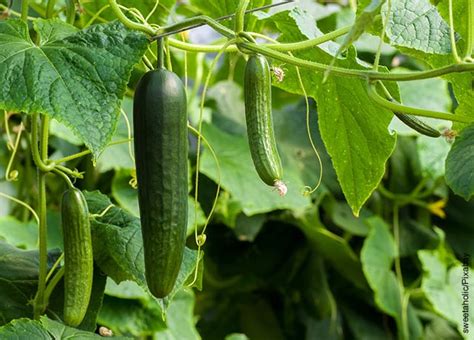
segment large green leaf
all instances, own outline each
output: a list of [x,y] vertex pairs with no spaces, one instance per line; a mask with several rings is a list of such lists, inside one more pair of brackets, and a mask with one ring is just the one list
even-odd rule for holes
[[[47,340],[76,339],[98,339],[103,338],[97,334],[80,330],[66,326],[63,324],[52,320],[44,316],[43,316],[38,320],[34,320],[23,318],[15,320],[8,324],[0,328],[0,338],[5,339],[24,339]],[[115,337],[112,339],[129,339],[122,337]]]
[[[100,312],[98,320],[100,324],[105,326],[117,334],[128,335],[134,336],[135,338],[140,337],[150,336],[155,332],[159,331],[166,328],[161,307],[158,302],[151,299],[140,300],[122,299],[105,295],[103,307]],[[142,290],[145,295],[146,293]]]
[[468,128],[464,129],[453,145],[451,150],[446,160],[446,180],[448,184],[454,192],[468,200],[474,195],[474,157],[471,156],[474,155],[474,125],[470,125]]
[[449,32],[449,27],[439,14],[435,6],[431,5],[429,0],[393,0],[389,20],[386,29],[387,36],[394,45],[422,51],[428,53],[447,54],[451,52]]
[[4,239],[6,242],[19,248],[32,249],[36,248],[37,244],[38,235],[38,231],[37,225],[34,220],[27,222],[22,222],[18,220],[11,216],[0,217],[0,239]]
[[[460,0],[456,1],[452,1],[453,22],[456,33],[459,35],[460,39],[457,43],[458,47],[462,46],[464,50],[465,49],[469,26],[467,15],[468,11],[468,2],[471,0]],[[440,14],[446,22],[449,22],[449,0],[436,0],[436,6]],[[462,49],[460,52],[462,53]]]
[[[469,267],[469,255],[465,254],[465,263],[463,264],[456,260],[447,250],[443,241],[438,248],[434,250],[419,250],[418,255],[423,268],[423,278],[421,288],[429,302],[433,305],[434,310],[439,314],[456,325],[460,333],[463,334],[465,329],[471,330],[474,329],[474,316],[470,313],[465,313],[466,309],[464,306],[469,305],[469,294],[465,298],[465,293],[473,290],[472,278],[474,273]],[[439,229],[436,230],[444,240],[444,233]],[[474,339],[474,335],[468,333],[466,339]]]
[[294,217],[298,226],[304,233],[308,239],[314,250],[318,253],[327,261],[344,277],[352,282],[356,286],[363,289],[367,288],[367,284],[363,274],[359,259],[346,240],[326,229],[320,220],[318,210],[312,207],[304,211],[295,212]]
[[[6,323],[15,318],[28,317],[32,317],[33,309],[30,302],[34,297],[37,286],[39,261],[38,256],[38,251],[27,251],[16,248],[0,240],[0,301],[3,301],[0,305],[0,325]],[[48,268],[52,265],[59,255],[57,252],[50,252],[48,258]]]
[[132,67],[137,63],[146,49],[147,41],[144,34],[128,30],[119,22],[92,26],[81,31],[58,20],[45,20],[39,19],[34,22],[34,28],[40,38],[37,45],[29,37],[27,24],[19,20],[0,21],[0,86],[4,89],[0,94],[0,108],[13,111],[36,112],[44,113],[68,126],[86,145],[97,157],[109,141],[115,129],[120,105]]
[[395,275],[391,270],[394,260],[398,255],[395,243],[387,225],[378,216],[367,220],[371,228],[362,248],[361,255],[361,260],[364,273],[375,295],[375,301],[378,307],[386,313],[397,319],[401,317],[401,300],[402,292],[398,283]]
[[46,340],[50,340],[51,338],[49,334],[41,325],[38,321],[22,318],[24,319],[20,319],[14,320],[10,323],[0,328],[0,337],[6,339],[31,339]]
[[345,37],[343,42],[340,47],[337,54],[338,54],[346,49],[358,39],[369,28],[372,23],[376,15],[378,15],[383,4],[387,0],[371,0],[362,10],[358,12],[354,23],[351,28],[349,32]]
[[[288,194],[284,197],[280,197],[278,193],[261,181],[253,165],[251,158],[247,139],[243,136],[230,135],[224,132],[215,126],[205,124],[203,130],[203,134],[215,150],[221,170],[221,184],[223,188],[231,193],[234,198],[240,201],[244,213],[249,216],[255,214],[266,212],[278,209],[296,209],[310,205],[310,200],[301,194],[301,189],[304,185],[299,175],[290,169],[292,163],[285,163],[283,156],[284,175],[283,180],[288,184]],[[209,151],[204,151],[202,158],[200,171],[215,181],[218,181],[218,174],[215,161]]]
[[[96,262],[105,273],[117,282],[125,280],[132,280],[138,283],[142,288],[147,289],[144,273],[143,243],[139,218],[113,205],[104,216],[94,218],[91,222],[94,251],[94,258]],[[169,296],[161,301],[166,306],[173,297],[182,287],[189,276],[193,274],[197,260],[197,251],[186,248],[184,254],[179,274],[174,287]],[[90,214],[99,214],[111,205],[110,199],[106,196],[97,191],[95,192],[84,192],[89,208]]]
[[[331,75],[326,83],[322,84],[323,74],[319,72],[301,70],[302,77],[307,93],[317,100],[319,126],[322,138],[332,159],[338,178],[345,196],[354,213],[358,214],[359,210],[379,183],[385,171],[385,163],[394,148],[395,138],[389,134],[387,129],[392,117],[392,113],[373,104],[366,92],[366,85],[364,81],[358,79],[338,77]],[[298,41],[319,36],[322,34],[314,24],[313,19],[303,12],[295,10],[278,13],[271,18],[282,33],[280,40],[285,41]],[[340,45],[333,43],[327,43],[308,51],[295,53],[299,58],[330,64]],[[282,65],[287,71],[283,82],[273,84],[288,92],[302,94],[301,88],[298,81],[295,68],[287,65]],[[335,64],[340,66],[361,69],[366,68],[365,64],[355,58],[354,52],[350,50],[345,60],[337,59]],[[398,96],[398,88],[391,86],[390,91]]]
[[195,298],[193,292],[190,290],[183,290],[177,293],[167,311],[167,317],[166,319],[167,329],[156,333],[155,335],[158,339],[175,340],[197,340],[201,339],[196,329],[195,325],[196,321],[194,317],[194,308]]

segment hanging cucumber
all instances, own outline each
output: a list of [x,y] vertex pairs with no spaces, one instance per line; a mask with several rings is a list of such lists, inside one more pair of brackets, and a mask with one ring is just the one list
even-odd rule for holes
[[65,191],[62,197],[61,210],[61,215],[64,243],[64,287],[65,291],[64,298],[64,322],[69,325],[75,327],[81,323],[86,313],[89,303],[91,294],[93,279],[93,256],[89,214],[87,203],[81,191],[77,189],[73,188]]
[[[179,272],[185,245],[187,222],[188,169],[187,162],[188,151],[186,95],[183,83],[177,75],[164,69],[162,63],[158,68],[143,75],[136,88],[134,99],[134,140],[140,214],[144,246],[145,272],[148,287],[153,295],[158,298],[163,298],[171,292]],[[162,52],[158,60],[162,61]]]
[[441,132],[428,125],[422,121],[413,116],[406,114],[394,111],[394,115],[399,119],[405,124],[416,131],[426,136],[436,138],[441,136]]
[[285,195],[287,191],[287,187],[282,181],[282,167],[280,157],[276,145],[273,129],[273,125],[271,101],[271,72],[267,61],[265,57],[261,55],[250,55],[246,65],[244,84],[244,89],[245,109],[248,139],[250,149],[253,162],[256,170],[263,182],[276,188],[281,196]]

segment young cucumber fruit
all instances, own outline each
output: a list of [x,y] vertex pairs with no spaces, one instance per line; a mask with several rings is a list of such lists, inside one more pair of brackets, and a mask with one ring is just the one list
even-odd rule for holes
[[65,291],[64,296],[64,322],[69,325],[74,327],[79,325],[84,318],[89,304],[93,281],[93,255],[90,224],[88,207],[85,199],[81,191],[75,188],[66,190],[62,196],[61,209],[61,215],[64,245],[64,287]]
[[257,54],[249,56],[245,70],[244,88],[245,110],[248,139],[251,155],[256,171],[263,182],[276,188],[281,196],[285,195],[287,191],[286,185],[282,181],[283,172],[280,158],[276,144],[273,129],[273,125],[271,101],[271,73],[269,65],[265,57]]
[[177,75],[162,68],[145,73],[136,87],[134,99],[134,139],[139,206],[144,249],[146,282],[151,292],[156,298],[163,298],[171,292],[179,272],[185,245],[187,222],[188,168],[187,164],[188,151],[186,94],[183,84]]
[[426,136],[436,138],[441,136],[441,133],[437,130],[430,126],[426,124],[422,121],[413,116],[394,111],[395,116],[399,119],[405,124],[416,131]]

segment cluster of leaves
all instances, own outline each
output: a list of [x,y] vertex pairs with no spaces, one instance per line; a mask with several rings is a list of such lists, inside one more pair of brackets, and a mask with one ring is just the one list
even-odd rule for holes
[[[19,20],[0,21],[0,107],[7,112],[40,112],[55,118],[51,126],[50,159],[60,159],[88,147],[93,156],[69,161],[66,166],[84,171],[86,176],[75,184],[85,192],[91,215],[95,264],[93,298],[85,320],[77,330],[52,320],[61,320],[62,283],[55,288],[46,315],[33,322],[30,302],[35,295],[38,273],[37,226],[26,209],[2,198],[0,208],[0,301],[0,337],[25,336],[38,338],[95,337],[96,324],[112,329],[115,335],[181,339],[228,339],[341,338],[372,339],[399,338],[456,339],[464,337],[461,310],[462,257],[474,253],[472,238],[474,203],[456,196],[448,186],[469,201],[474,191],[472,150],[474,127],[457,124],[452,128],[463,131],[453,144],[443,139],[433,140],[410,132],[387,110],[376,106],[367,95],[365,80],[324,75],[320,72],[302,72],[302,82],[311,99],[309,128],[323,161],[320,170],[306,132],[305,102],[295,66],[272,60],[273,66],[284,69],[284,80],[274,79],[273,101],[275,132],[289,191],[284,199],[260,182],[252,164],[246,138],[242,84],[244,59],[240,53],[227,53],[211,81],[205,104],[203,134],[216,151],[221,176],[209,149],[203,148],[200,169],[199,202],[189,199],[188,245],[178,281],[170,298],[155,300],[147,291],[143,273],[143,253],[136,192],[129,183],[134,167],[127,144],[107,145],[128,137],[127,121],[131,119],[131,97],[137,78],[147,70],[140,60],[143,54],[153,60],[145,35],[128,29],[118,22],[105,0],[81,3],[81,13],[76,16],[75,28],[58,19],[35,19],[30,27]],[[355,69],[369,69],[377,50],[386,4],[382,1],[362,0],[356,16],[350,8],[307,2],[247,16],[247,30],[278,35],[279,42],[295,42],[315,38],[352,23],[349,35],[293,54],[301,59]],[[382,71],[402,72],[452,64],[447,1],[392,0],[381,57]],[[447,75],[442,78],[386,84],[392,93],[406,105],[473,116],[473,72]],[[211,60],[200,53],[171,50],[172,70],[189,80],[189,120],[196,125],[199,114],[199,94]],[[217,17],[235,12],[236,1],[196,0],[175,6],[175,1],[161,1],[149,21],[160,25],[199,13]],[[0,181],[0,189],[34,206],[38,202],[30,147],[25,138],[20,145],[13,167],[19,171],[18,182]],[[62,248],[58,203],[64,184],[48,176],[48,229],[49,267],[56,261]],[[203,260],[197,257],[193,235],[195,226],[202,227],[211,208],[218,180],[223,188],[214,217],[208,228]],[[29,128],[26,113],[4,121],[0,151],[0,175],[7,178],[9,131],[22,120]],[[454,1],[455,25],[460,51],[464,48],[469,27],[465,18],[467,1]],[[139,10],[146,16],[156,2],[127,0],[120,3]],[[323,185],[311,196],[301,195],[302,187],[316,183],[322,171]],[[32,3],[30,15],[43,16],[44,4]],[[186,287],[193,278],[196,263],[200,263],[195,290]],[[474,335],[474,312],[467,323]],[[253,8],[269,2],[263,0],[250,2]],[[429,121],[441,128],[447,122]],[[82,28],[90,20],[98,25]],[[61,18],[61,0],[56,7]],[[115,206],[100,215],[111,203]]]

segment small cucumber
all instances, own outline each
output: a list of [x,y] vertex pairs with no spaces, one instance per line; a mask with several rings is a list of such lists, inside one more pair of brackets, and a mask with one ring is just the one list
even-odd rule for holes
[[405,114],[398,112],[394,112],[395,116],[399,119],[405,124],[416,131],[426,136],[436,138],[441,136],[441,133],[437,130],[426,124],[412,115]]
[[85,199],[81,191],[75,188],[66,190],[62,196],[61,211],[61,216],[64,244],[64,287],[65,291],[64,298],[64,322],[69,325],[75,327],[81,323],[86,313],[89,303],[92,289],[93,279],[93,255],[90,224],[88,207]]
[[276,144],[273,129],[273,125],[271,101],[271,73],[269,65],[265,57],[261,55],[255,54],[250,56],[247,62],[245,70],[244,89],[245,110],[248,139],[251,154],[254,165],[257,172],[262,181],[268,185],[275,187],[283,197],[287,191],[286,185],[282,181],[283,172],[280,158]]
[[188,164],[187,103],[184,85],[177,75],[161,67],[145,74],[139,82],[135,91],[134,102],[134,139],[141,225],[144,245],[145,273],[148,287],[153,295],[158,298],[163,298],[171,292],[179,272],[184,252],[187,226],[188,192]]

